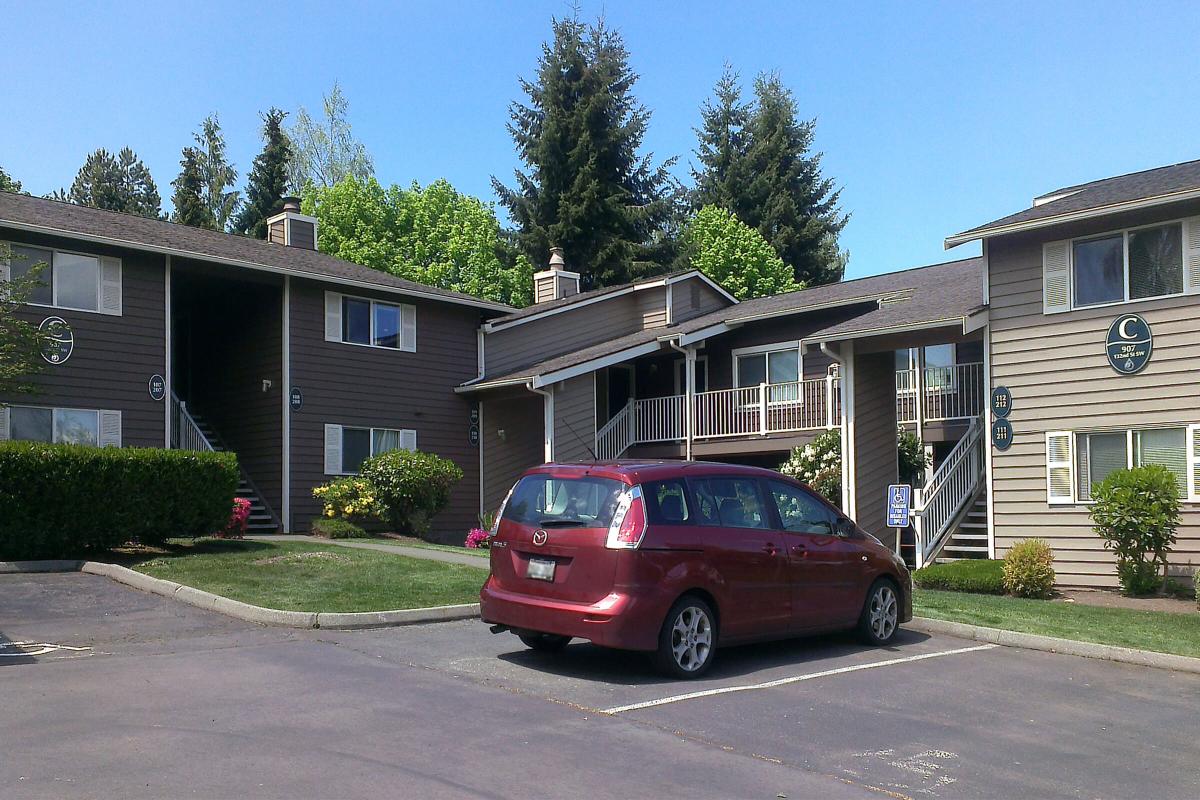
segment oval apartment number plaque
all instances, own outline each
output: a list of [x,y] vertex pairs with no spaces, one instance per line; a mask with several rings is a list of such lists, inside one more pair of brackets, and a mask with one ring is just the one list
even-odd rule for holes
[[1118,374],[1129,375],[1138,373],[1147,365],[1153,350],[1153,336],[1149,324],[1137,314],[1124,314],[1113,321],[1108,331],[1106,342],[1106,353],[1110,365]]
[[73,331],[68,323],[60,317],[52,316],[44,319],[39,326],[39,350],[43,359],[49,363],[57,365],[66,362],[73,352],[74,340]]

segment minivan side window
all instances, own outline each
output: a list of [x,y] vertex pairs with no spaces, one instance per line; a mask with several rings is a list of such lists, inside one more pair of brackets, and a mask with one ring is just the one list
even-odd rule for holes
[[758,481],[752,478],[708,478],[691,481],[696,499],[697,519],[701,524],[727,527],[764,529],[768,527],[766,508],[762,501]]
[[781,482],[769,481],[770,494],[775,504],[783,530],[798,533],[833,535],[836,530],[834,517],[823,503],[803,489]]
[[693,516],[684,482],[680,479],[648,483],[643,485],[643,497],[645,498],[650,521],[655,524],[674,525],[683,525],[694,524]]

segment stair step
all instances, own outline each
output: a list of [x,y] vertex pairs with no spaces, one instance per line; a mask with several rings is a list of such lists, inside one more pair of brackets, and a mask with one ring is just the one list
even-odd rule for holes
[[951,537],[955,541],[987,541],[989,537],[987,534],[965,534],[961,532],[957,532]]
[[943,549],[944,551],[948,551],[972,553],[987,553],[989,548],[985,546],[971,546],[963,545],[947,544]]
[[987,529],[987,522],[967,522],[965,521],[959,524],[959,528],[970,529]]

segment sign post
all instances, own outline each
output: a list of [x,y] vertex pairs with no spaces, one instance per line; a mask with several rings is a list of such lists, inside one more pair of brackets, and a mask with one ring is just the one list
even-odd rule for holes
[[908,526],[910,522],[912,489],[910,485],[902,484],[888,486],[886,498],[886,507],[887,527],[904,528]]

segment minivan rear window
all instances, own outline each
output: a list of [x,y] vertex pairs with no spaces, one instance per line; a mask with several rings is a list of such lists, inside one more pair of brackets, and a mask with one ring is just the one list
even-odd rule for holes
[[627,487],[624,483],[610,479],[594,477],[564,478],[541,474],[523,476],[514,488],[501,518],[527,525],[590,528],[608,528],[611,523],[620,497]]

